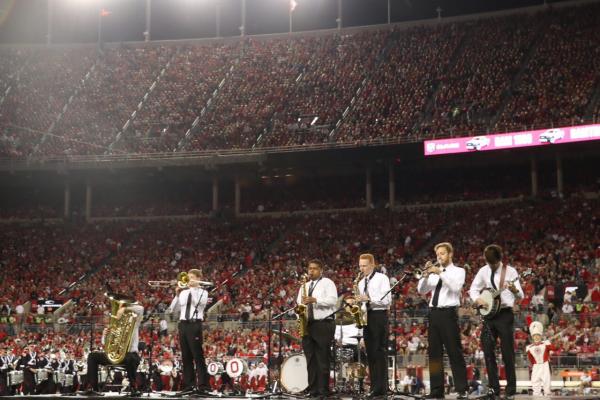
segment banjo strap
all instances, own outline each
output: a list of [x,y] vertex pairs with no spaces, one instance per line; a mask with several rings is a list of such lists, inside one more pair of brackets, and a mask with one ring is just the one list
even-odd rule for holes
[[499,287],[500,292],[503,288],[503,287],[505,280],[507,268],[503,263],[500,277],[499,286]]

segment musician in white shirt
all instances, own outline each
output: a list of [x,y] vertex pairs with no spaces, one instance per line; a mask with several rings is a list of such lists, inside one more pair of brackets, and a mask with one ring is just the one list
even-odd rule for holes
[[302,345],[306,358],[308,374],[308,392],[311,397],[325,397],[329,395],[330,356],[330,348],[335,332],[334,315],[338,298],[336,286],[332,280],[323,276],[323,263],[318,260],[310,260],[308,266],[307,272],[309,280],[299,290],[296,303],[307,305],[308,322],[307,333],[302,339]]
[[503,255],[501,246],[493,244],[484,248],[484,258],[487,264],[478,271],[471,285],[469,292],[470,297],[477,306],[487,306],[485,302],[481,297],[481,292],[485,289],[499,290],[501,303],[499,312],[493,317],[485,319],[481,335],[481,340],[490,386],[498,396],[500,389],[495,353],[496,342],[499,337],[502,356],[505,367],[507,382],[505,399],[513,399],[516,391],[516,381],[514,339],[514,319],[513,308],[515,304],[515,300],[523,298],[523,291],[519,282],[519,275],[514,267],[502,264]]
[[186,289],[177,288],[176,295],[166,312],[179,313],[179,335],[183,367],[183,378],[184,388],[181,394],[196,392],[198,394],[205,394],[210,391],[209,376],[203,351],[203,345],[202,322],[204,318],[204,312],[209,296],[208,291],[199,286],[202,275],[201,271],[197,269],[190,269],[188,275],[190,280]]
[[444,398],[444,381],[443,350],[445,349],[448,356],[459,399],[467,399],[467,391],[466,364],[464,359],[458,320],[458,308],[461,302],[461,293],[465,280],[465,269],[455,266],[452,261],[453,249],[451,244],[446,242],[436,244],[434,248],[438,263],[427,262],[422,276],[418,283],[417,291],[421,294],[432,293],[429,303],[428,351],[430,380],[430,394],[427,398]]
[[375,270],[375,260],[372,254],[366,253],[359,256],[359,267],[364,277],[358,283],[360,295],[354,300],[366,304],[367,312],[367,325],[363,330],[371,383],[371,391],[368,397],[374,397],[387,395],[388,383],[387,357],[388,337],[388,310],[391,304],[390,283],[389,278],[384,274]]

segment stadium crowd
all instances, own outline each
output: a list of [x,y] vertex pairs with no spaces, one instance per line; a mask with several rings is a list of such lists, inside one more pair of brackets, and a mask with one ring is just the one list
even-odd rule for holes
[[437,135],[479,133],[584,123],[597,115],[599,71],[587,60],[598,53],[598,4],[547,10],[534,15],[524,14],[406,28],[373,29],[339,35],[328,33],[287,38],[249,38],[233,43],[117,45],[102,48],[78,47],[3,49],[0,67],[0,85],[11,89],[0,103],[0,155],[9,157],[174,151],[253,148],[336,142],[353,143],[429,137]]

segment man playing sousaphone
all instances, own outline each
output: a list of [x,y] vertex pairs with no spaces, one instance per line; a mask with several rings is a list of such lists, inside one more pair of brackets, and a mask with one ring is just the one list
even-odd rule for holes
[[[88,395],[97,395],[99,390],[98,383],[98,365],[121,365],[125,367],[131,390],[130,395],[134,396],[142,394],[135,386],[137,369],[141,359],[138,353],[139,335],[139,328],[145,309],[133,299],[112,293],[106,293],[107,297],[111,300],[112,310],[109,325],[103,332],[102,342],[104,346],[104,352],[94,351],[89,354],[87,360],[87,384],[89,389],[81,394]],[[128,346],[124,349],[120,346]]]

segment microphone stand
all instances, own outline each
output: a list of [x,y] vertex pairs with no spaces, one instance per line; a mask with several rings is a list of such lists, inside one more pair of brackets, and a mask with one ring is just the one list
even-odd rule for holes
[[392,297],[392,307],[394,339],[393,352],[394,361],[393,364],[393,385],[392,398],[400,397],[398,398],[407,397],[414,399],[423,399],[424,397],[420,395],[416,395],[409,393],[401,392],[398,390],[397,377],[396,378],[398,366],[397,365],[397,312],[395,302],[397,295],[394,289],[400,284],[408,277],[413,275],[412,272],[404,272],[400,279],[398,279],[396,283],[392,285],[390,289],[381,297],[380,301],[384,299],[387,295],[391,293]]
[[[295,306],[283,311],[272,318],[274,320],[278,320],[278,327],[280,332],[278,342],[279,347],[278,364],[278,378],[272,386],[271,389],[271,393],[265,397],[270,398],[286,399],[290,397],[297,398],[303,397],[292,394],[284,394],[281,389],[281,375],[283,359],[282,344],[283,322],[283,317],[287,314],[295,309]],[[269,323],[269,353],[271,353],[271,348],[272,324],[270,318]],[[270,379],[270,373],[268,368],[268,376]],[[269,355],[269,362],[271,361],[271,357]]]

